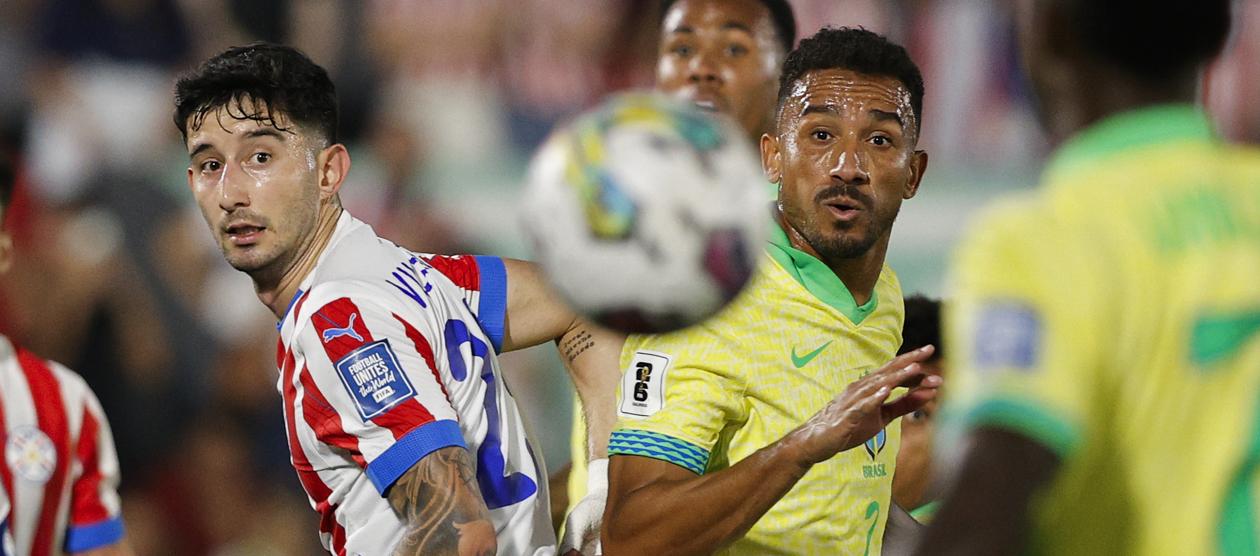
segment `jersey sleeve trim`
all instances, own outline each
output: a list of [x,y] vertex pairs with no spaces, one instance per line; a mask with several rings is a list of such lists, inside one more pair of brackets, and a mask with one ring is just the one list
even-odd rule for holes
[[1022,434],[1044,445],[1061,458],[1065,458],[1073,452],[1080,438],[1080,431],[1076,425],[1033,402],[1026,400],[1008,398],[984,400],[966,412],[963,417],[963,425],[967,428],[972,429],[982,426],[994,426]]
[[631,455],[649,457],[678,465],[698,475],[703,475],[710,455],[708,451],[694,444],[663,434],[649,431],[621,429],[612,432],[608,447],[608,455]]
[[490,256],[475,256],[479,271],[480,280],[479,287],[480,296],[478,304],[477,317],[492,343],[496,353],[501,352],[505,329],[505,323],[507,296],[507,276],[505,266],[501,258]]
[[467,447],[457,422],[452,420],[436,420],[417,427],[406,434],[368,464],[366,474],[379,493],[384,496],[393,483],[421,459],[436,450],[451,446]]
[[69,527],[66,534],[65,548],[67,552],[80,552],[111,545],[120,541],[124,535],[124,529],[121,515],[92,524]]

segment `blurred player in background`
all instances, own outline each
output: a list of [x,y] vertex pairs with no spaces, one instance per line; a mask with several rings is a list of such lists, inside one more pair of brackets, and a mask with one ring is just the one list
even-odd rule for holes
[[[662,5],[656,79],[657,90],[705,109],[729,116],[743,127],[754,142],[772,129],[780,65],[796,41],[795,15],[787,0],[663,0]],[[606,493],[606,460],[593,462],[596,472],[588,476],[583,454],[590,453],[579,407],[571,439],[572,468],[568,478],[568,499],[570,503],[562,548],[589,546],[598,541],[599,525]],[[590,499],[581,508],[577,507],[587,495]]]
[[385,240],[341,208],[338,192],[350,167],[349,154],[338,141],[336,92],[325,70],[291,47],[259,44],[229,49],[207,61],[177,84],[175,123],[185,138],[190,158],[187,182],[229,264],[252,277],[259,299],[277,316],[279,384],[293,465],[320,519],[321,540],[334,554],[554,554],[555,536],[548,514],[545,469],[528,443],[526,429],[498,365],[498,353],[555,340],[567,346],[565,355],[587,406],[608,414],[593,420],[607,432],[615,383],[613,372],[622,338],[581,323],[547,287],[532,264],[494,257],[440,256],[412,253]]
[[0,487],[0,556],[12,556],[15,549],[9,526],[9,511],[10,509],[7,494],[1,484]]
[[1199,72],[1223,48],[1230,25],[1230,0],[1159,4],[1073,0],[1038,0],[1022,3],[1019,30],[1023,53],[1051,139],[1058,143],[1037,193],[1001,204],[980,221],[954,262],[958,301],[947,314],[951,383],[945,410],[947,429],[958,419],[967,433],[961,471],[920,547],[921,554],[1260,554],[1260,519],[1257,513],[1260,443],[1260,154],[1221,143],[1195,99]]
[[[39,556],[62,554],[119,555],[132,553],[125,542],[118,494],[119,468],[113,438],[98,401],[81,377],[57,363],[43,360],[0,335],[0,444],[4,457],[0,461],[0,511],[6,541],[12,541],[12,554]],[[0,156],[0,226],[12,197],[14,182],[13,167]],[[12,241],[6,229],[0,227],[0,271],[6,270],[12,260]]]
[[[892,484],[892,498],[882,551],[883,556],[893,556],[912,553],[922,529],[922,523],[929,519],[940,493],[932,472],[933,440],[938,399],[934,399],[901,419],[901,442],[896,458],[896,469]],[[929,345],[936,346],[932,356],[920,364],[928,373],[944,377],[943,358],[946,352],[940,338],[941,322],[940,301],[920,295],[905,298],[905,314],[902,343],[898,355]]]
[[[675,333],[629,337],[622,352],[624,376],[618,423],[610,441],[609,494],[603,532],[604,549],[620,554],[704,553],[722,550],[737,554],[795,553],[878,554],[889,503],[899,435],[894,419],[919,408],[933,397],[940,380],[917,364],[932,355],[931,346],[892,359],[901,343],[902,297],[896,275],[883,263],[892,227],[903,199],[914,197],[927,164],[927,154],[916,149],[923,93],[922,76],[903,48],[862,29],[822,29],[787,56],[780,82],[775,130],[760,141],[766,175],[781,186],[771,241],[752,281],[732,304],[707,322]],[[911,386],[906,397],[888,401],[893,388]]]

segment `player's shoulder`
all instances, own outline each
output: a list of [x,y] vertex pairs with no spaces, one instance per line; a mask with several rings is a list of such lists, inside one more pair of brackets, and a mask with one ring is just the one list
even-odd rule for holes
[[0,358],[11,360],[17,364],[9,367],[22,369],[28,373],[36,373],[52,379],[54,382],[39,380],[29,382],[33,388],[40,384],[57,387],[64,402],[71,404],[88,397],[94,397],[90,388],[82,376],[65,365],[32,352],[3,336],[0,336]]

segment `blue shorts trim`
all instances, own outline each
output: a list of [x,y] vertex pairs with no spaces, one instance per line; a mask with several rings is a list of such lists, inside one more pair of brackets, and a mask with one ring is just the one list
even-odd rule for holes
[[395,481],[425,456],[444,447],[454,446],[467,447],[457,422],[452,420],[438,420],[417,427],[406,434],[372,461],[366,468],[366,474],[379,493],[384,496]]

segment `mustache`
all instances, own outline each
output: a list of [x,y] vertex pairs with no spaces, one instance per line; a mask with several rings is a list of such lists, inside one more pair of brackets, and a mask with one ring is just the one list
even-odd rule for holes
[[822,204],[827,201],[840,197],[846,197],[855,201],[864,207],[868,207],[872,206],[873,200],[869,193],[858,186],[843,183],[830,185],[817,193],[814,200],[818,204]]

